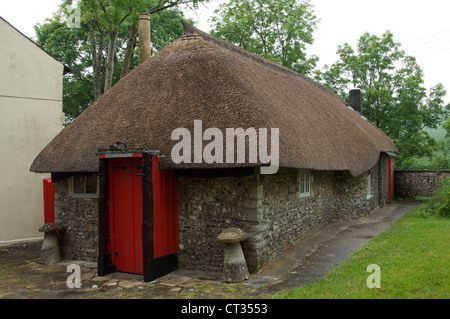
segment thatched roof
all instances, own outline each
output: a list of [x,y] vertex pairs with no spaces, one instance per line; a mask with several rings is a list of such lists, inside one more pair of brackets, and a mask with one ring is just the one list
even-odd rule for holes
[[379,129],[349,108],[344,101],[324,87],[284,67],[203,32],[183,22],[185,29],[184,34],[147,61],[137,67],[89,107],[48,144],[31,165],[31,172],[98,172],[97,152],[119,141],[125,143],[127,148],[138,150],[159,150],[164,156],[161,166],[168,168],[208,168],[246,166],[241,164],[186,164],[175,165],[170,159],[171,150],[176,141],[171,141],[171,133],[176,128],[187,128],[193,133],[194,120],[203,120],[203,129],[211,127],[220,128],[224,133],[226,128],[271,128],[279,128],[280,140],[279,154],[280,166],[318,170],[332,170],[347,171],[354,176],[366,172],[376,164],[382,151],[398,151],[392,141]]

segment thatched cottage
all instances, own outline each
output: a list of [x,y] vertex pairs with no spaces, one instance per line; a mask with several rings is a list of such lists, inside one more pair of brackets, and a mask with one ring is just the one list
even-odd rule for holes
[[[306,236],[329,222],[363,216],[384,202],[388,193],[388,152],[397,152],[396,146],[386,135],[324,87],[284,67],[203,32],[185,23],[185,33],[154,56],[137,67],[94,103],[56,137],[37,157],[31,167],[33,172],[50,172],[55,186],[55,218],[66,227],[61,235],[63,253],[66,258],[98,260],[100,275],[113,270],[143,274],[147,281],[178,267],[221,271],[224,246],[215,239],[223,228],[238,227],[248,233],[248,239],[241,244],[250,272],[257,271],[288,248],[293,242]],[[201,120],[204,128],[217,128],[225,132],[226,128],[279,128],[279,168],[276,174],[260,174],[261,163],[241,163],[193,161],[175,164],[170,153],[178,141],[170,137],[175,128],[185,128],[194,133],[195,120]]]

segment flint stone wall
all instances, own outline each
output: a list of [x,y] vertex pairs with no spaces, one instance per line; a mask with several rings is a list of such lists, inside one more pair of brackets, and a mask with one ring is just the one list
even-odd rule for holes
[[60,246],[62,251],[62,259],[82,260],[96,262],[98,255],[98,197],[74,197],[69,195],[69,184],[70,178],[65,178],[54,183],[55,191],[55,221],[64,225],[65,230],[59,233]]
[[[311,196],[307,198],[299,198],[299,169],[280,168],[276,175],[260,175],[257,170],[245,177],[232,176],[207,178],[178,176],[179,262],[180,268],[201,270],[222,271],[225,245],[218,242],[216,237],[224,228],[239,227],[249,234],[248,239],[241,243],[250,272],[255,272],[288,249],[291,245],[331,222],[351,219],[368,214],[384,200],[384,196],[379,196],[378,189],[385,189],[385,182],[378,178],[380,171],[384,173],[383,167],[378,165],[371,169],[372,197],[367,199],[367,172],[356,178],[347,177],[337,172],[311,171]],[[96,261],[98,254],[98,198],[73,197],[69,195],[69,178],[55,182],[55,221],[63,224],[66,228],[60,235],[63,258],[68,259]]]
[[224,244],[219,243],[215,237],[226,227],[239,227],[250,235],[242,246],[250,272],[255,272],[285,251],[295,242],[311,234],[316,230],[334,221],[340,221],[358,217],[368,214],[379,204],[379,165],[371,169],[372,196],[367,199],[367,173],[355,178],[346,177],[336,172],[311,172],[311,196],[307,198],[299,198],[299,170],[281,168],[276,175],[261,175],[257,173],[244,178],[232,177],[209,178],[179,177],[178,186],[180,241],[179,259],[181,268],[221,271],[223,266]]
[[439,188],[439,180],[450,177],[450,170],[439,171],[421,170],[413,170],[409,171],[403,170],[396,170],[394,173],[394,190],[395,196],[399,198],[412,199],[416,196],[424,196],[428,197],[433,196],[433,193]]

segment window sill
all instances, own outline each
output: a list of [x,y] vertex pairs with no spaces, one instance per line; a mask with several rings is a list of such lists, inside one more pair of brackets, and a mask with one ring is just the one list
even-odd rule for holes
[[87,195],[89,194],[70,194],[69,197],[74,198],[99,198],[99,195],[97,194]]

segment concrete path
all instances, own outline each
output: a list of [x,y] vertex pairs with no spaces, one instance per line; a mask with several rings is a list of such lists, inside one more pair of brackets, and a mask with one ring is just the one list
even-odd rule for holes
[[[42,265],[38,263],[41,246],[41,242],[0,247],[0,299],[11,298],[112,298],[193,299],[256,298],[305,284],[324,276],[340,263],[346,260],[348,255],[367,241],[385,230],[392,222],[406,213],[415,205],[411,203],[395,203],[376,210],[369,215],[355,220],[330,224],[309,237],[296,243],[291,249],[259,273],[251,275],[250,279],[242,283],[228,284],[221,281],[221,273],[216,273],[178,270],[149,283],[144,283],[142,276],[123,273],[115,273],[102,277],[97,276],[96,264],[77,261],[66,261],[53,265]],[[76,264],[80,266],[81,278],[81,288],[68,288],[67,279],[73,272],[66,272],[69,264]]]
[[291,249],[281,257],[268,266],[261,274],[278,278],[277,281],[259,290],[259,292],[274,293],[306,284],[325,276],[334,268],[339,264],[347,260],[348,256],[366,242],[384,231],[392,222],[401,217],[415,206],[416,204],[406,202],[402,204],[387,205],[383,208],[378,208],[368,216],[357,219],[344,222],[333,223],[321,229],[311,236],[300,241]]

